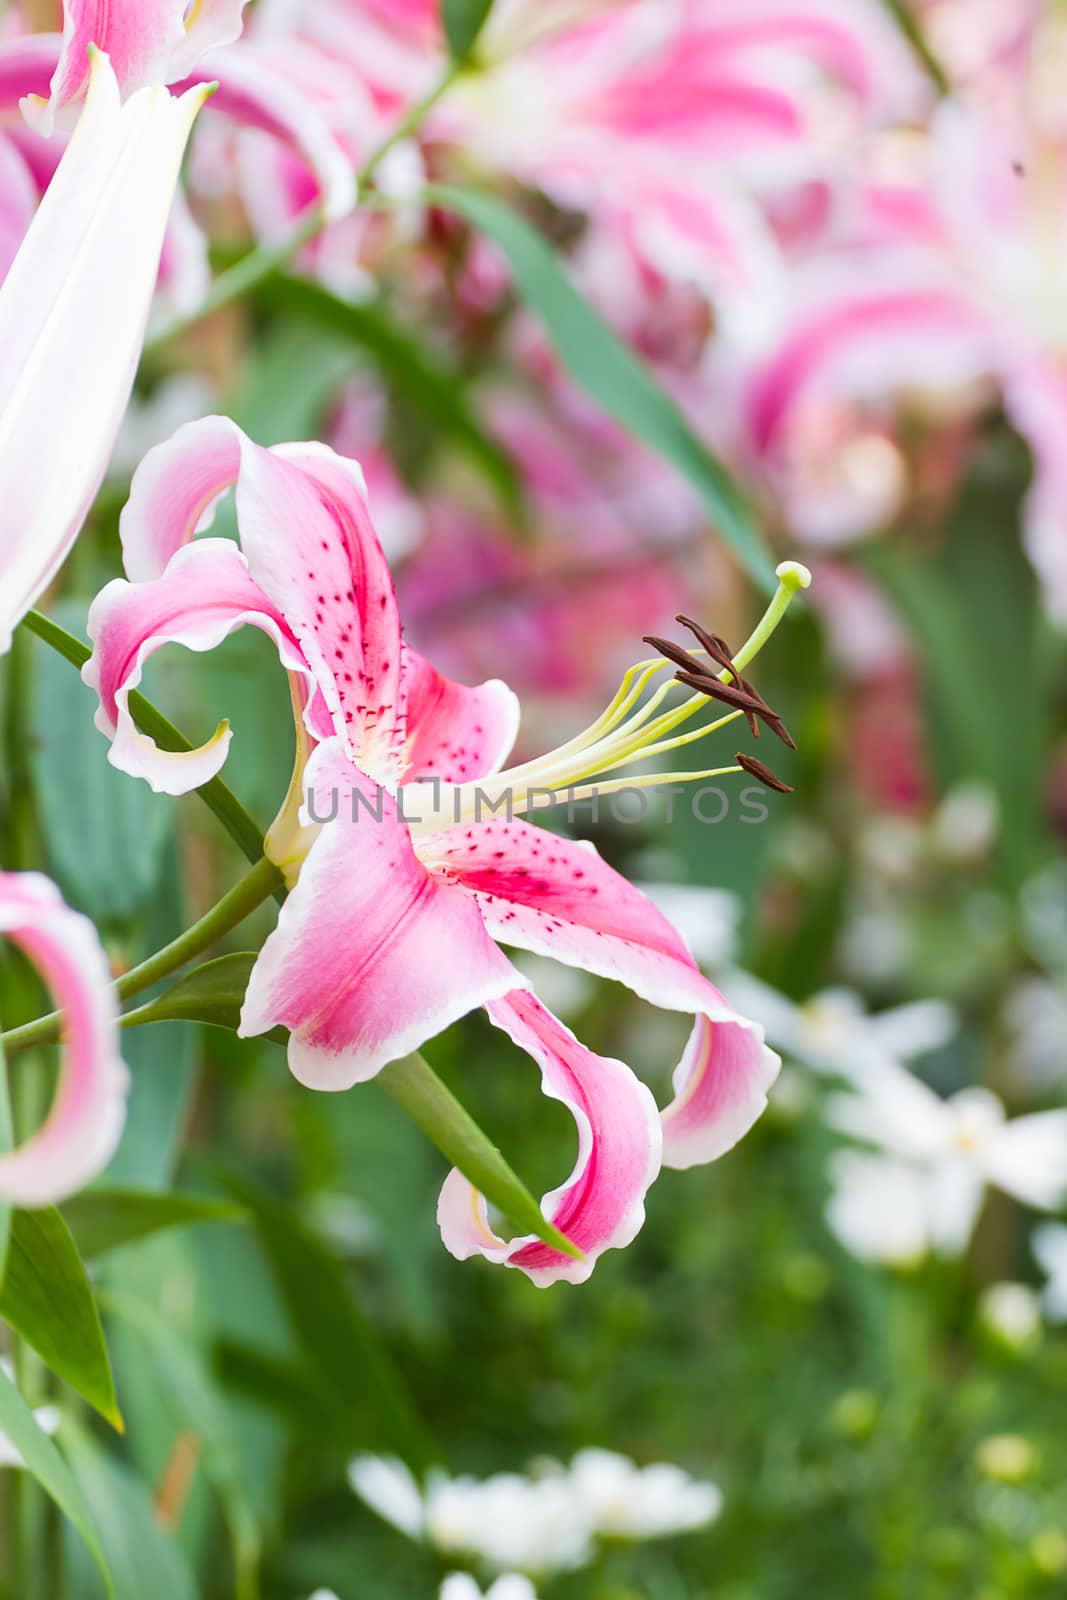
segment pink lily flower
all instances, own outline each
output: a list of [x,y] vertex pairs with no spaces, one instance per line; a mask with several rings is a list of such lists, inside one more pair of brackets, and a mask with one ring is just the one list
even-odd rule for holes
[[97,492],[127,404],[141,350],[168,214],[190,128],[207,92],[201,86],[176,99],[163,89],[142,89],[123,105],[108,58],[96,53],[87,101],[73,136],[0,290],[0,495],[6,511],[0,541],[4,574],[0,613],[0,651],[9,648],[12,629],[51,580],[69,552]]
[[[229,725],[188,756],[164,753],[134,727],[126,703],[147,659],[168,641],[205,651],[246,623],[272,637],[289,674],[297,722],[297,763],[290,795],[268,837],[268,854],[285,869],[292,890],[253,970],[240,1022],[245,1036],[288,1027],[290,1068],[301,1083],[335,1091],[365,1080],[478,1006],[539,1064],[545,1093],[569,1107],[579,1133],[579,1157],[568,1180],[544,1200],[546,1213],[585,1253],[577,1262],[530,1238],[502,1242],[490,1229],[481,1200],[457,1173],[447,1179],[438,1213],[446,1245],[461,1258],[474,1253],[523,1269],[536,1283],[585,1279],[601,1251],[630,1242],[643,1218],[644,1197],[662,1162],[681,1168],[718,1157],[743,1135],[761,1112],[778,1064],[758,1028],[737,1015],[703,975],[667,920],[586,843],[558,837],[521,818],[547,788],[586,799],[598,775],[704,735],[673,731],[709,704],[702,694],[657,717],[671,684],[641,699],[662,661],[631,669],[611,706],[586,732],[534,762],[503,768],[519,722],[516,698],[500,680],[469,688],[444,678],[403,641],[391,576],[370,518],[359,467],[318,444],[259,448],[226,418],[207,418],[150,452],[137,472],[121,525],[126,571],[98,595],[88,623],[95,649],[84,676],[99,694],[98,725],[112,740],[112,764],[172,794],[200,785],[224,764]],[[529,950],[622,982],[652,1004],[695,1017],[690,1044],[674,1078],[674,1098],[663,1114],[627,1065],[593,1055],[541,1005],[499,945]],[[241,545],[201,536],[218,495],[234,483]],[[604,781],[599,790],[665,783],[676,773]],[[791,574],[773,608],[775,619],[806,574]]]
[[113,1156],[124,1124],[128,1074],[118,1052],[117,1011],[108,963],[92,923],[65,905],[53,883],[37,873],[0,873],[0,933],[11,939],[40,971],[65,1019],[64,1063],[55,1101],[44,1125],[15,1150],[0,1156],[0,1197],[23,1209],[60,1203],[98,1174]]

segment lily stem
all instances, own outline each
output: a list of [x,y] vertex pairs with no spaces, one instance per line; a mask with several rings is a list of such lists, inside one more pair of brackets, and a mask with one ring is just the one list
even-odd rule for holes
[[[177,938],[125,974],[114,986],[120,1001],[131,998],[177,970],[215,944],[284,885],[283,875],[271,861],[263,859],[210,910]],[[9,1056],[32,1045],[54,1042],[60,1035],[63,1013],[55,1012],[0,1035],[0,1043]]]

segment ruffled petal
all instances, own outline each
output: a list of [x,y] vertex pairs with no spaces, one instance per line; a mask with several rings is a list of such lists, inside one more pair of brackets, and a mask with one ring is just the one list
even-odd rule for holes
[[[251,574],[299,644],[334,728],[364,768],[384,783],[395,784],[400,775],[406,723],[406,667],[392,576],[369,515],[363,476],[358,464],[317,443],[294,443],[263,450],[226,417],[208,417],[189,424],[147,454],[135,475],[121,524],[125,566],[131,577],[141,580],[158,576],[174,553],[210,522],[214,506],[224,489],[235,483],[238,530]],[[319,722],[311,730],[321,737]]]
[[491,1020],[534,1058],[541,1070],[544,1093],[565,1105],[576,1121],[579,1145],[575,1167],[566,1182],[543,1198],[543,1214],[585,1253],[579,1261],[551,1248],[533,1235],[504,1241],[491,1229],[485,1200],[456,1169],[447,1178],[438,1204],[438,1220],[447,1249],[460,1261],[479,1253],[492,1262],[520,1268],[539,1287],[561,1280],[585,1282],[602,1252],[630,1244],[644,1222],[644,1197],[660,1170],[662,1141],[658,1112],[652,1095],[623,1062],[598,1056],[582,1045],[532,994],[519,992],[486,1006]]
[[763,1028],[737,1015],[712,985],[703,1013],[697,1017],[684,1055],[673,1075],[674,1098],[663,1113],[664,1165],[678,1170],[713,1161],[731,1149],[752,1127],[766,1107],[768,1094],[780,1069],[780,1058],[766,1046]]
[[445,678],[416,651],[405,648],[408,737],[405,778],[415,781],[434,778],[450,784],[483,777],[499,770],[514,744],[519,722],[519,702],[513,691],[500,680],[491,680],[473,689]]
[[0,932],[10,937],[39,969],[64,1017],[63,1067],[53,1106],[42,1128],[17,1149],[0,1157],[0,1196],[18,1207],[39,1207],[59,1203],[89,1181],[107,1164],[118,1143],[124,1123],[128,1075],[118,1051],[117,1011],[108,963],[91,922],[65,905],[53,884],[39,874],[0,874]]
[[698,1018],[685,1055],[674,1075],[675,1098],[664,1113],[664,1163],[681,1168],[715,1159],[734,1145],[760,1115],[781,1063],[764,1042],[764,1029],[740,1016],[698,969],[678,933],[650,901],[602,860],[591,844],[564,839],[526,823],[500,819],[444,830],[419,843],[420,855],[449,872],[473,894],[491,934],[506,945],[516,946],[621,982],[655,1006],[694,1013]]
[[188,10],[181,43],[172,51],[168,63],[168,79],[173,80],[188,72],[206,52],[234,42],[242,35],[243,15],[248,0],[195,0],[194,5],[182,8]]
[[120,516],[120,533],[125,571],[133,582],[145,582],[162,576],[173,554],[201,530],[210,526],[218,498],[235,482],[241,468],[242,433],[228,417],[208,416],[183,425],[167,440],[148,451],[133,476],[129,498]]
[[129,396],[157,274],[165,228],[185,143],[204,94],[201,90],[176,101],[164,90],[142,90],[122,105],[113,73],[105,57],[97,57],[86,107],[0,292],[0,499],[5,507],[0,559],[4,577],[0,622],[0,649],[5,648],[11,629],[50,581],[74,541],[103,476]]
[[310,672],[285,623],[250,576],[244,556],[229,540],[208,539],[178,550],[161,579],[136,585],[117,578],[103,589],[91,607],[87,626],[94,650],[83,670],[83,680],[99,694],[96,726],[113,741],[109,759],[118,769],[145,779],[158,792],[181,794],[200,786],[218,773],[225,761],[231,736],[228,723],[222,723],[213,738],[194,752],[165,752],[136,728],[128,708],[129,693],[139,685],[146,660],[165,644],[175,643],[197,652],[210,650],[239,627],[251,623],[273,638],[285,669],[310,677]]
[[242,1013],[240,1032],[247,1037],[283,1025],[291,1030],[288,1061],[295,1076],[309,1087],[338,1091],[373,1076],[389,1062],[407,1054],[476,1007],[521,985],[523,980],[491,940],[470,897],[457,886],[428,871],[416,857],[394,799],[352,766],[337,740],[316,749],[306,770],[306,788],[312,803],[300,818],[308,827],[323,818],[321,830],[253,970]]

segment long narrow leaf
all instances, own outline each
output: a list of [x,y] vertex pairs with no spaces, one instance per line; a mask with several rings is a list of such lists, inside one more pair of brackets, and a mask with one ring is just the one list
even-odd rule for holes
[[50,1437],[41,1429],[19,1391],[0,1367],[0,1428],[18,1451],[26,1468],[78,1531],[97,1564],[109,1596],[116,1600],[116,1591],[89,1506],[64,1459]]
[[492,6],[492,0],[441,0],[442,23],[451,55],[456,62],[463,61],[469,57],[487,19]]
[[52,1371],[78,1391],[113,1426],[122,1431],[108,1354],[92,1289],[70,1230],[57,1210],[49,1208],[13,1213],[6,1272],[0,1295],[0,1316],[35,1349]]

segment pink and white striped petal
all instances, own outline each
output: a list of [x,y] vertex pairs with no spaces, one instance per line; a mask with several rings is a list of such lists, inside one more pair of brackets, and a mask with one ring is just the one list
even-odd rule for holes
[[290,1029],[289,1064],[298,1081],[318,1090],[342,1090],[374,1076],[386,1064],[411,1052],[471,1010],[521,985],[523,980],[492,941],[472,900],[461,888],[426,869],[416,856],[394,799],[353,766],[336,739],[314,751],[305,773],[306,791],[312,802],[299,819],[308,827],[327,817],[253,970],[241,1015],[241,1035],[257,1035],[281,1024]]
[[532,994],[517,992],[486,1006],[490,1019],[539,1064],[545,1094],[567,1106],[577,1126],[579,1146],[575,1167],[566,1182],[543,1198],[543,1215],[584,1252],[580,1261],[556,1251],[532,1234],[505,1242],[491,1228],[485,1200],[457,1169],[446,1179],[438,1204],[438,1220],[446,1248],[461,1261],[479,1253],[493,1263],[519,1268],[539,1287],[558,1281],[585,1282],[601,1253],[630,1244],[645,1221],[644,1198],[660,1169],[662,1140],[658,1113],[652,1095],[623,1062],[598,1056],[581,1044]]
[[780,1058],[766,1045],[762,1027],[739,1016],[709,983],[719,1005],[697,1016],[684,1056],[673,1074],[674,1098],[663,1113],[663,1162],[668,1168],[683,1169],[713,1161],[728,1151],[749,1131],[766,1107],[768,1094],[779,1072]]
[[64,0],[64,25],[60,55],[51,81],[49,102],[28,110],[30,119],[42,133],[51,133],[57,108],[79,99],[86,91],[90,74],[90,48],[94,46],[108,55],[123,96],[150,84],[161,84],[169,78],[168,66],[171,55],[185,39],[184,0],[136,0],[136,4],[117,4],[112,0]]
[[180,794],[202,785],[218,773],[225,761],[231,737],[229,725],[224,721],[210,741],[190,753],[165,752],[135,726],[128,703],[130,693],[139,685],[145,662],[160,648],[173,642],[198,653],[212,649],[246,623],[258,627],[275,641],[283,666],[310,679],[309,669],[284,620],[250,576],[244,555],[228,540],[208,539],[177,551],[162,578],[138,585],[116,578],[101,591],[89,611],[88,630],[94,648],[81,676],[100,698],[95,725],[112,740],[109,761],[120,770],[145,779],[157,793]]
[[14,1151],[0,1156],[0,1198],[24,1208],[49,1206],[64,1200],[97,1175],[114,1154],[124,1123],[129,1076],[118,1051],[117,1011],[108,963],[92,923],[66,906],[54,885],[40,874],[0,873],[0,933],[10,938],[39,969],[65,1019],[62,1071],[53,1106],[43,1126]]

